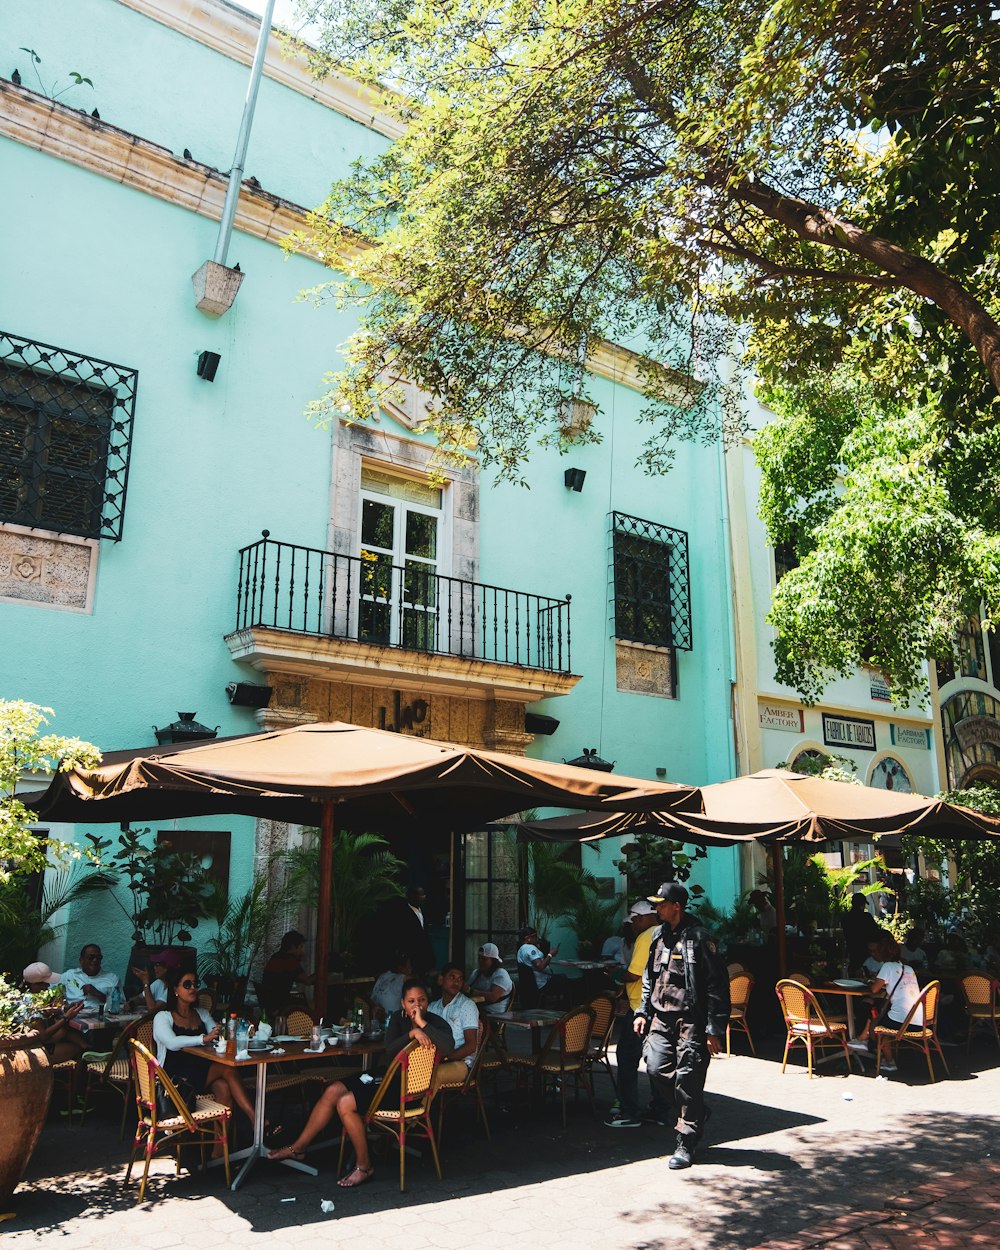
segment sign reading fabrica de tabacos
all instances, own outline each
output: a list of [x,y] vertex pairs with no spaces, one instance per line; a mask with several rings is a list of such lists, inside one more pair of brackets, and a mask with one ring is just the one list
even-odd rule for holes
[[825,744],[832,747],[859,749],[872,751],[876,749],[874,721],[857,718],[839,716],[823,713],[823,736]]

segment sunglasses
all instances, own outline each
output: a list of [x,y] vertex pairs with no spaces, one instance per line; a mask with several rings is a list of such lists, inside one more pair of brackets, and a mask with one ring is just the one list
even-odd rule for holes
[[198,988],[199,984],[198,980],[186,979],[178,984],[183,988],[188,989],[193,989]]

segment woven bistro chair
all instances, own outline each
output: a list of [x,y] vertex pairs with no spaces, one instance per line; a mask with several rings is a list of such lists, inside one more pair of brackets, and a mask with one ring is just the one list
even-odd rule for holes
[[967,1053],[970,1049],[973,1032],[977,1024],[984,1024],[991,1028],[998,1046],[1000,1048],[1000,1030],[998,1030],[998,1008],[997,997],[998,983],[994,978],[982,973],[966,973],[960,981],[968,1022]]
[[[306,1099],[307,1086],[311,1084],[320,1084],[324,1085],[356,1072],[356,1067],[317,1067],[314,1061],[304,1065],[301,1070],[289,1070],[292,1065],[281,1065],[287,1069],[281,1073],[268,1073],[267,1094],[276,1093],[296,1089],[300,1092],[303,1104]],[[309,1014],[300,1010],[292,1010],[287,1017],[287,1035],[297,1035],[309,1039],[314,1022]]]
[[82,1127],[89,1110],[91,1093],[103,1090],[111,1090],[122,1098],[123,1107],[120,1129],[120,1139],[124,1139],[125,1126],[132,1088],[133,1075],[128,1042],[134,1038],[151,1051],[153,1043],[153,1013],[132,1023],[120,1032],[109,1055],[103,1059],[92,1058],[84,1064],[84,1085],[80,1121]]
[[595,1013],[585,1059],[586,1067],[591,1080],[596,1066],[603,1063],[611,1082],[617,1097],[617,1083],[608,1052],[616,1020],[617,997],[609,992],[601,992],[589,1004],[590,1009]]
[[790,1048],[797,1042],[804,1044],[807,1054],[807,1066],[810,1079],[813,1074],[813,1052],[834,1049],[842,1050],[849,1073],[851,1069],[851,1056],[846,1044],[847,1038],[847,1025],[841,1021],[831,1021],[825,1015],[816,997],[808,987],[793,979],[782,979],[776,984],[776,993],[780,1000],[787,1031],[781,1072],[785,1071]]
[[573,1008],[553,1025],[539,1054],[530,1056],[511,1056],[509,1062],[520,1073],[529,1073],[541,1079],[543,1096],[547,1083],[556,1086],[560,1092],[563,1128],[566,1128],[566,1091],[570,1078],[574,1080],[576,1097],[582,1081],[590,1099],[591,1108],[596,1117],[591,1077],[586,1060],[594,1013],[590,1006]]
[[[130,1038],[129,1046],[135,1084],[138,1121],[132,1153],[122,1187],[128,1187],[137,1155],[141,1149],[145,1158],[137,1201],[143,1202],[151,1158],[164,1147],[173,1147],[176,1151],[176,1169],[180,1172],[182,1147],[187,1145],[199,1146],[203,1167],[207,1145],[220,1145],[222,1149],[227,1187],[231,1184],[227,1132],[231,1114],[230,1108],[202,1095],[198,1096],[196,1109],[192,1111],[185,1103],[170,1078],[149,1050],[140,1042]],[[157,1090],[162,1090],[165,1101],[174,1114],[161,1116],[157,1103]]]
[[[432,1120],[432,1102],[434,1095],[434,1076],[439,1060],[438,1049],[424,1047],[412,1041],[396,1057],[390,1065],[364,1118],[366,1127],[385,1131],[397,1140],[399,1152],[400,1192],[405,1190],[405,1153],[407,1136],[424,1136],[430,1143],[436,1174],[441,1181],[442,1175]],[[398,1105],[389,1105],[387,1096],[390,1085],[397,1073],[400,1077]],[[338,1175],[342,1170],[347,1134],[342,1132],[338,1168]]]
[[448,1082],[437,1081],[435,1096],[438,1106],[438,1119],[437,1142],[440,1149],[443,1134],[444,1112],[449,1098],[474,1096],[477,1103],[478,1115],[482,1123],[486,1139],[491,1140],[490,1128],[480,1086],[480,1075],[490,1033],[490,1027],[487,1021],[480,1019],[477,1046],[472,1065],[468,1068],[464,1080]]
[[293,1010],[287,1013],[287,1035],[297,1035],[309,1039],[314,1022],[312,1018],[307,1012],[300,1010]]
[[[941,991],[940,981],[932,981],[922,991],[902,1023],[897,1026],[876,1025],[874,1029],[877,1046],[876,1076],[880,1069],[884,1050],[888,1052],[890,1060],[895,1063],[899,1045],[913,1045],[925,1054],[931,1082],[935,1081],[931,1052],[931,1045],[935,1049],[943,1064],[946,1074],[951,1075],[937,1035],[937,1014]],[[917,1026],[912,1023],[914,1017],[922,1007],[923,1013],[923,1023]]]
[[750,996],[754,983],[754,978],[744,971],[730,976],[730,988],[731,1010],[726,1032],[726,1054],[731,1056],[731,1029],[735,1027],[747,1036],[752,1054],[757,1055],[749,1028],[747,1015]]

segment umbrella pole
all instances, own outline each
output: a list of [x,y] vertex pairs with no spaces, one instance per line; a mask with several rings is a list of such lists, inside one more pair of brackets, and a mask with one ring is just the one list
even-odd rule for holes
[[787,958],[784,883],[783,876],[783,844],[777,841],[772,844],[772,856],[774,891],[774,903],[776,915],[776,934],[779,977],[784,978],[787,973]]
[[317,902],[317,942],[315,968],[314,1014],[317,1020],[326,1015],[329,972],[329,952],[336,800],[327,799],[323,802],[321,828],[319,863],[319,884]]

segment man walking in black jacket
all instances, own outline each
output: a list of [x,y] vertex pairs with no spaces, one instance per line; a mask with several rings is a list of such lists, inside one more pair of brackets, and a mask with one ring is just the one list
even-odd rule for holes
[[643,998],[633,1024],[636,1034],[646,1037],[644,1052],[649,1079],[665,1104],[677,1106],[677,1146],[668,1166],[675,1170],[690,1166],[708,1115],[703,1096],[709,1058],[718,1052],[730,1018],[729,974],[712,937],[695,916],[686,914],[688,891],[677,882],[665,882],[650,899],[662,924],[653,938],[643,980]]

